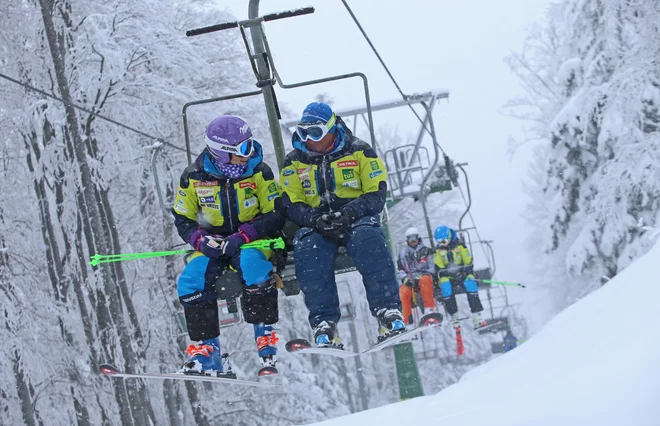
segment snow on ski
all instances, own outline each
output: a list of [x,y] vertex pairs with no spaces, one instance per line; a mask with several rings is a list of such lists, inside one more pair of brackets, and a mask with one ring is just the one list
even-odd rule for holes
[[423,331],[433,328],[441,324],[439,323],[431,323],[431,324],[402,332],[386,339],[383,341],[378,343],[365,351],[361,352],[361,354],[366,354],[376,352],[388,347],[411,340],[413,338],[418,334]]
[[294,339],[287,342],[285,346],[286,350],[291,353],[302,354],[316,354],[333,356],[341,358],[348,358],[359,355],[358,353],[337,348],[329,347],[322,348],[314,347],[305,339]]
[[188,380],[199,381],[216,382],[246,386],[269,388],[279,386],[276,384],[263,382],[259,382],[223,377],[199,375],[194,375],[179,373],[128,373],[120,371],[115,367],[108,364],[101,364],[99,367],[100,371],[105,375],[109,377],[126,379],[131,378],[156,379],[165,379]]
[[431,313],[424,316],[420,319],[420,326],[414,329],[409,329],[386,339],[376,344],[370,348],[360,353],[349,351],[342,349],[330,347],[320,348],[312,346],[308,340],[304,339],[293,339],[287,342],[285,346],[286,350],[291,353],[296,353],[328,355],[343,358],[348,358],[375,352],[399,343],[402,343],[411,339],[421,332],[439,325],[442,323],[443,317],[441,313]]

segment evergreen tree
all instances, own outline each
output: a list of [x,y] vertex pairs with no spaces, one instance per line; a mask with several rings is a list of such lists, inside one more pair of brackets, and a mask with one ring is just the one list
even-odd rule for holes
[[534,122],[532,132],[542,143],[535,167],[541,166],[546,174],[532,182],[534,204],[531,214],[535,219],[534,245],[538,256],[546,259],[553,272],[544,276],[548,287],[559,296],[555,308],[560,309],[599,286],[603,277],[611,278],[647,250],[651,243],[640,224],[658,225],[660,205],[659,167],[660,135],[657,128],[660,74],[658,66],[660,55],[658,20],[659,12],[658,2],[632,2],[621,0],[581,0],[565,2],[550,8],[544,27],[537,27],[526,41],[522,53],[512,55],[508,60],[514,72],[519,75],[526,90],[526,100],[512,104],[515,113]]

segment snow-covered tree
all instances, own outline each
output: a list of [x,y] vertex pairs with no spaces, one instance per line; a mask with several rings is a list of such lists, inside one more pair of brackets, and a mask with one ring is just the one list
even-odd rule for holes
[[657,24],[660,17],[660,6],[657,1],[635,2],[624,0],[573,0],[554,5],[549,9],[546,23],[532,28],[521,52],[507,58],[512,69],[520,78],[526,93],[524,98],[515,100],[509,105],[513,114],[530,121],[530,139],[541,141],[534,167],[538,171],[527,187],[534,205],[529,213],[536,230],[531,238],[537,257],[547,259],[544,268],[548,287],[557,296],[555,308],[559,309],[599,286],[603,277],[612,277],[651,247],[639,222],[657,226],[660,216],[660,141],[658,104],[660,100],[660,31]]
[[[234,19],[208,1],[174,3],[111,1],[43,0],[39,2],[6,3],[0,6],[0,28],[17,28],[2,33],[4,43],[0,44],[0,62],[4,72],[61,100],[15,85],[1,84],[0,155],[3,203],[0,207],[0,290],[4,297],[1,306],[6,326],[1,329],[2,382],[0,423],[5,424],[275,424],[301,423],[347,412],[344,408],[329,411],[323,393],[340,393],[342,369],[328,369],[328,381],[308,381],[312,361],[283,360],[283,371],[289,368],[291,380],[301,383],[295,392],[261,394],[256,391],[186,383],[109,380],[98,373],[97,364],[107,361],[130,371],[172,372],[183,362],[186,340],[172,337],[170,319],[179,309],[175,281],[184,264],[174,257],[90,267],[90,255],[162,250],[182,242],[173,228],[171,213],[162,209],[154,191],[154,171],[158,173],[165,209],[169,209],[176,183],[186,165],[180,107],[186,102],[253,90],[255,81],[239,36],[229,31],[187,39],[184,30]],[[189,109],[188,125],[193,152],[201,152],[203,127],[217,114],[232,112],[246,117],[272,157],[262,100],[255,97]],[[253,376],[258,363],[250,326],[243,325],[222,333],[224,347],[235,354],[237,372]],[[288,337],[307,330],[302,303],[288,304],[295,312],[295,321],[286,327]],[[156,166],[152,171],[151,160],[156,154]]]

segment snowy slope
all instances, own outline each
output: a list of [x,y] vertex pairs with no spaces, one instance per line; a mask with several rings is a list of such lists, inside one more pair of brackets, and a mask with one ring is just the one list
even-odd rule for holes
[[428,424],[473,425],[583,426],[588,425],[660,425],[660,323],[657,308],[660,297],[660,284],[656,267],[660,262],[660,241],[653,249],[602,287],[559,314],[538,333],[520,347],[469,372],[460,381],[437,394],[390,405],[323,422],[318,425],[335,426]]

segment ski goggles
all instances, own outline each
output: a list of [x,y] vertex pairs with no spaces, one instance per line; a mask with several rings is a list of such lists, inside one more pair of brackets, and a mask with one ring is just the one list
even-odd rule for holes
[[408,243],[414,241],[418,241],[420,238],[421,237],[417,234],[406,235],[406,240]]
[[444,239],[440,239],[436,240],[437,244],[440,246],[445,247],[443,246],[448,246],[450,241],[448,240],[450,239],[446,238]]
[[211,140],[207,137],[207,145],[211,148],[216,151],[224,152],[242,157],[250,157],[254,151],[254,142],[253,138],[249,138],[245,140],[234,146],[222,144]]
[[296,127],[296,132],[302,141],[312,140],[312,141],[316,142],[320,141],[323,137],[327,135],[330,129],[335,125],[336,121],[336,115],[333,113],[332,117],[328,120],[327,124],[322,122],[310,124],[298,124]]

